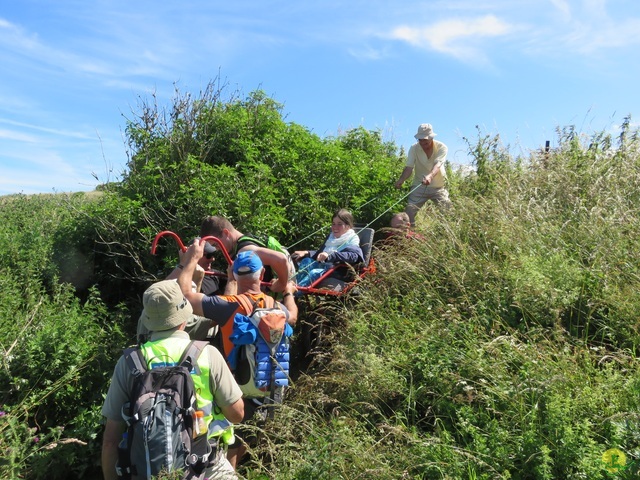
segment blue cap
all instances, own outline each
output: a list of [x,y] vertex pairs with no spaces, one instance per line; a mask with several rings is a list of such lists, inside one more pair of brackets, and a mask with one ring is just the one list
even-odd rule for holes
[[244,275],[253,273],[262,269],[263,267],[262,262],[258,256],[254,251],[245,251],[238,253],[233,263],[233,272],[238,275]]

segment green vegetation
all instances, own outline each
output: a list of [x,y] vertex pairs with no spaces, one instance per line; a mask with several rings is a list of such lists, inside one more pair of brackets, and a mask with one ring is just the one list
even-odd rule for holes
[[[428,206],[418,216],[418,230],[427,241],[408,241],[376,248],[377,275],[365,279],[357,297],[331,304],[332,338],[324,356],[302,372],[241,473],[248,479],[636,479],[640,464],[640,372],[638,367],[640,274],[636,258],[640,248],[640,140],[627,119],[618,139],[601,132],[587,139],[570,127],[558,130],[558,149],[526,158],[512,158],[496,138],[481,134],[468,144],[478,173],[464,178],[450,171],[453,210],[445,213]],[[404,164],[399,149],[376,132],[356,129],[326,140],[282,119],[282,106],[258,91],[243,99],[212,86],[195,98],[178,92],[169,111],[145,100],[127,127],[130,151],[129,171],[121,183],[104,185],[102,195],[16,196],[0,199],[0,347],[0,478],[99,478],[100,408],[114,363],[123,347],[132,341],[140,306],[139,295],[150,282],[162,277],[176,260],[175,244],[162,242],[157,258],[148,253],[153,237],[161,230],[173,230],[186,241],[197,233],[201,218],[212,213],[227,215],[242,231],[273,234],[287,246],[309,235],[303,246],[317,245],[335,207],[354,209],[358,221],[381,228],[401,195],[390,187]],[[627,454],[626,469],[608,469],[601,456],[613,447]],[[321,299],[307,299],[303,312],[324,308]]]

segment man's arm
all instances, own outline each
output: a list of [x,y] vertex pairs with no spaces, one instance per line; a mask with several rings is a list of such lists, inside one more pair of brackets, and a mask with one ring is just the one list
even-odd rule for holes
[[259,256],[264,266],[270,266],[278,278],[271,284],[270,289],[275,292],[283,292],[289,280],[289,270],[287,258],[283,253],[273,250],[253,245],[249,245],[239,250],[242,251],[252,250]]
[[204,269],[198,264],[197,263],[192,280],[195,285],[195,291],[201,293],[202,291],[202,284],[204,279],[205,273]]
[[237,281],[233,273],[233,265],[232,263],[228,265],[227,272],[227,282],[225,286],[224,295],[237,295]]
[[412,175],[413,171],[413,167],[407,166],[403,169],[403,170],[399,178],[396,182],[395,187],[399,189],[406,180]]
[[244,416],[244,403],[242,399],[242,392],[230,370],[220,351],[211,346],[207,347],[209,353],[210,379],[210,387],[216,403],[224,415],[230,422],[235,423],[241,422]]
[[241,398],[231,405],[227,406],[220,406],[220,409],[226,418],[232,423],[237,423],[241,422],[244,416],[244,403],[242,398]]
[[298,308],[296,303],[294,294],[297,290],[293,283],[289,283],[285,288],[282,304],[286,307],[289,312],[289,317],[287,321],[291,326],[295,326],[298,316]]
[[103,439],[101,459],[103,475],[105,480],[118,480],[119,478],[116,471],[116,463],[118,459],[118,446],[125,428],[125,422],[107,419]]
[[177,273],[177,281],[185,298],[189,301],[192,306],[195,315],[203,316],[202,300],[205,295],[198,292],[193,292],[192,287],[192,279],[198,263],[204,252],[204,247],[199,240],[190,245],[181,257],[181,264],[176,267]]
[[436,163],[433,168],[431,172],[423,177],[422,181],[422,185],[423,184],[427,186],[432,182],[434,177],[440,172],[440,165]]
[[[196,265],[196,267],[192,281],[192,291],[194,288],[196,292],[201,292],[202,288],[202,284],[204,279],[205,273],[204,269],[200,265]],[[178,278],[182,272],[182,268],[180,266],[176,266],[167,276],[164,280],[173,280]],[[180,265],[182,265],[183,260],[181,255]]]

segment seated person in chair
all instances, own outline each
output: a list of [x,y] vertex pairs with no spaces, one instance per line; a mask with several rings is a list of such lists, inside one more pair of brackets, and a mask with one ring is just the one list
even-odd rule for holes
[[425,241],[426,239],[422,234],[417,233],[411,229],[411,224],[409,215],[405,212],[400,212],[393,215],[390,221],[389,228],[385,235],[385,244],[393,244],[397,240],[404,238],[417,240],[420,241]]
[[[365,262],[358,235],[354,230],[354,218],[350,211],[341,208],[333,216],[331,227],[331,232],[321,247],[317,250],[303,250],[294,252],[292,257],[299,265],[296,280],[297,285],[306,287],[311,285],[335,264],[349,264],[354,265]],[[323,281],[319,287],[327,286],[334,287],[336,282],[331,282],[326,286]]]

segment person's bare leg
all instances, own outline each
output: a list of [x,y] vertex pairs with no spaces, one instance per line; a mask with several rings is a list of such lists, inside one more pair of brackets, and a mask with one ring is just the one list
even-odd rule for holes
[[227,458],[230,464],[236,469],[238,463],[246,453],[246,447],[244,444],[240,444],[240,446],[227,449]]

